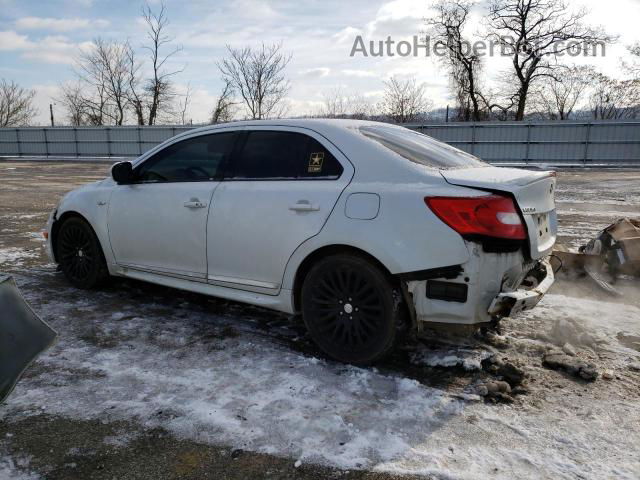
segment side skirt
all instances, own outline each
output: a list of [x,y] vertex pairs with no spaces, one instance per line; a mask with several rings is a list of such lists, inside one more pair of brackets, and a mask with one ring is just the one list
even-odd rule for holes
[[270,309],[290,314],[294,314],[292,290],[287,289],[281,289],[278,295],[258,293],[215,285],[201,281],[188,279],[118,266],[110,265],[112,274],[178,289],[226,299]]

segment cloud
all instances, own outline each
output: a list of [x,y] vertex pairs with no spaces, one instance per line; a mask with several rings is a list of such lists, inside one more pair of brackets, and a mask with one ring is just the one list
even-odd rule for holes
[[0,51],[10,51],[23,50],[32,48],[36,45],[29,40],[27,36],[19,34],[14,31],[0,31]]
[[424,18],[427,12],[427,6],[423,0],[394,0],[392,1],[383,3],[378,10],[374,19],[366,25],[366,33],[371,37],[385,37],[389,35],[396,38],[407,37],[418,34],[424,23]]
[[329,75],[331,71],[331,69],[327,67],[316,67],[318,68],[314,68],[303,70],[301,73],[301,75],[309,77],[325,77]]
[[378,77],[381,75],[374,71],[366,70],[348,69],[344,69],[340,72],[344,75],[350,77],[358,77],[362,78],[373,77]]
[[334,39],[339,43],[345,43],[352,44],[356,36],[364,34],[361,29],[349,26],[344,28],[333,35],[333,39]]
[[66,19],[58,18],[31,17],[22,17],[16,21],[15,26],[17,30],[42,30],[58,32],[66,32],[83,29],[94,28],[104,28],[110,25],[108,21],[100,19],[91,20],[82,18],[70,18]]
[[78,43],[70,41],[67,37],[58,35],[51,36],[47,36],[38,40],[32,40],[25,35],[18,34],[14,31],[0,31],[0,50],[21,52],[21,57],[26,59],[39,61],[51,64],[73,64],[77,54],[90,48],[92,43],[87,41]]

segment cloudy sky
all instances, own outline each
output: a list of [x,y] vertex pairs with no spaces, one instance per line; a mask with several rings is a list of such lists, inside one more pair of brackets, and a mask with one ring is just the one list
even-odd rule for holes
[[[286,70],[292,86],[289,96],[290,114],[316,114],[327,92],[339,88],[347,94],[359,94],[376,101],[380,99],[384,80],[393,75],[412,77],[425,84],[429,97],[436,106],[445,106],[450,101],[445,73],[433,57],[349,57],[357,34],[365,40],[383,40],[390,34],[395,42],[425,33],[424,18],[429,15],[432,0],[280,0],[188,1],[166,0],[170,22],[168,31],[184,49],[172,59],[172,68],[185,68],[175,79],[181,92],[189,83],[194,93],[189,116],[196,122],[204,121],[210,112],[221,84],[216,62],[225,55],[225,45],[240,46],[279,42],[293,57]],[[48,122],[48,105],[56,95],[59,85],[74,78],[73,63],[79,52],[88,46],[93,38],[128,40],[138,48],[144,40],[144,29],[140,19],[141,0],[50,0],[46,2],[30,0],[0,0],[0,77],[36,89],[40,123]],[[640,0],[569,0],[571,7],[587,6],[590,10],[589,23],[606,27],[608,33],[620,35],[618,43],[608,48],[604,58],[588,59],[609,76],[619,74],[620,58],[625,55],[625,45],[640,41]],[[505,59],[493,58],[487,61],[486,75],[489,80],[509,66]],[[469,34],[482,30],[481,18],[487,1],[483,0],[477,4]],[[157,2],[151,2],[152,8],[157,8]]]

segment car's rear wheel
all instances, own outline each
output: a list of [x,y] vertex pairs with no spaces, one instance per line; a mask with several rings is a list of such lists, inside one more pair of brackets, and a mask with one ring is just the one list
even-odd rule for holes
[[84,289],[94,288],[104,282],[108,277],[108,271],[99,240],[87,222],[77,217],[72,217],[64,221],[57,233],[56,246],[56,257],[66,278],[76,287]]
[[370,364],[382,358],[393,348],[399,323],[400,307],[397,293],[386,273],[365,258],[348,254],[339,254],[324,258],[313,266],[304,280],[301,298],[303,318],[312,338],[325,353],[337,360],[358,365]]

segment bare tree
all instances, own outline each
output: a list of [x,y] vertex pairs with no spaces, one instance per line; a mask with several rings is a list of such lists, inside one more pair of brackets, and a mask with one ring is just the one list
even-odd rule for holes
[[391,77],[388,81],[384,82],[386,86],[382,103],[382,109],[383,113],[396,123],[402,123],[415,122],[431,107],[431,103],[425,98],[424,84],[417,84],[416,79],[410,79],[403,81],[395,77]]
[[223,77],[241,97],[251,119],[260,119],[281,116],[285,107],[284,99],[291,86],[283,73],[292,56],[282,53],[280,44],[267,45],[263,43],[260,48],[245,47],[241,49],[237,49],[227,46],[229,57],[218,64]]
[[579,101],[587,89],[591,84],[596,75],[592,67],[588,66],[574,66],[563,69],[561,75],[556,79],[552,79],[536,87],[532,91],[532,98],[534,106],[547,118],[553,120],[565,120],[569,119]]
[[373,106],[369,100],[360,94],[356,94],[349,97],[348,101],[348,105],[349,118],[361,120],[368,119],[373,116]]
[[359,94],[350,95],[345,93],[341,87],[340,86],[323,93],[323,104],[319,112],[319,116],[326,118],[341,118],[364,119],[371,117],[372,107],[370,102],[366,98]]
[[67,121],[73,126],[77,126],[86,125],[88,122],[84,95],[82,90],[83,86],[80,82],[73,84],[62,84],[60,87],[60,96],[56,98],[56,102],[62,105],[66,111]]
[[139,125],[146,125],[147,100],[145,91],[141,87],[142,80],[140,76],[140,71],[142,64],[137,60],[135,52],[131,45],[128,42],[126,52],[127,53],[128,79],[128,92],[129,102],[135,116],[136,122]]
[[180,106],[179,110],[180,116],[179,121],[181,125],[185,125],[188,123],[186,118],[189,105],[191,101],[192,90],[190,84],[188,84],[187,89],[180,102]]
[[348,99],[341,87],[337,87],[322,93],[323,100],[323,104],[320,110],[320,116],[327,118],[346,118],[348,111]]
[[433,7],[434,15],[426,20],[426,24],[434,32],[436,40],[446,48],[446,56],[440,57],[447,69],[458,106],[458,119],[465,121],[473,120],[477,121],[482,119],[480,83],[479,79],[482,66],[481,57],[470,45],[464,34],[470,11],[474,3],[468,0],[439,0]]
[[525,113],[529,91],[532,85],[542,78],[557,78],[554,72],[558,65],[558,56],[577,48],[595,48],[614,39],[601,29],[585,25],[583,21],[588,12],[583,8],[570,13],[568,3],[564,0],[491,0],[488,17],[489,37],[502,46],[511,55],[514,79],[517,89],[515,93],[515,120],[523,120]]
[[617,80],[602,74],[598,74],[594,80],[593,92],[590,99],[591,108],[595,119],[614,119],[637,118],[640,113],[640,80]]
[[16,127],[29,125],[33,118],[38,113],[33,103],[36,91],[23,88],[12,81],[7,81],[1,78],[0,83],[0,127]]
[[74,121],[80,121],[79,110],[82,111],[82,120],[85,124],[97,126],[112,124],[122,125],[126,118],[126,111],[129,105],[128,94],[127,45],[96,38],[93,42],[91,49],[80,54],[76,59],[76,74],[78,78],[78,84],[72,88],[68,86],[61,88],[61,96],[60,100],[65,106],[70,117],[75,117]]
[[159,12],[154,12],[147,3],[143,9],[142,16],[147,28],[147,38],[149,42],[143,47],[149,52],[152,66],[152,78],[146,82],[145,88],[148,98],[148,125],[154,125],[162,109],[169,106],[173,93],[173,86],[172,77],[184,69],[167,70],[167,61],[174,55],[183,49],[179,46],[171,47],[167,53],[163,52],[173,38],[164,33],[169,23],[167,16],[165,4],[161,3]]
[[236,103],[233,99],[233,89],[229,81],[225,81],[223,88],[216,101],[216,103],[211,114],[210,121],[211,124],[222,123],[232,121],[235,114],[235,109]]
[[91,86],[92,91],[89,92],[89,95],[83,95],[83,101],[88,125],[99,126],[110,124],[111,119],[115,118],[110,102],[106,86],[104,81]]
[[633,79],[640,80],[640,41],[634,44],[627,47],[627,49],[632,57],[632,59],[630,62],[622,61],[623,68]]
[[[122,125],[125,120],[126,112],[128,108],[128,87],[129,89],[127,45],[108,41],[96,37],[90,50],[81,54],[78,61],[81,78],[95,90],[101,91],[104,95],[99,95],[99,99],[106,96],[106,102],[103,106],[107,106],[111,108],[100,108],[102,116],[108,116],[117,125]],[[95,107],[99,108],[102,102],[98,101]],[[91,102],[91,98],[85,98],[85,102]]]

